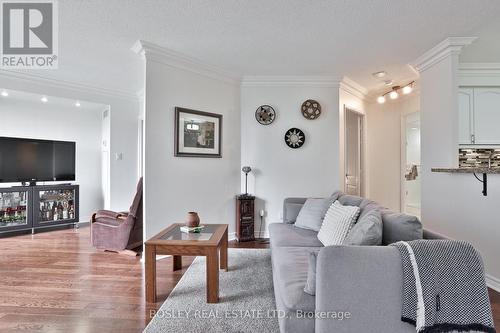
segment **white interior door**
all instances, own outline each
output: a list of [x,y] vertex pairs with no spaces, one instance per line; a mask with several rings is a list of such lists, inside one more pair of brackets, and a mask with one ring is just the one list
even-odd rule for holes
[[344,193],[361,196],[361,179],[362,172],[361,168],[362,158],[362,136],[363,116],[358,112],[345,108],[345,185]]

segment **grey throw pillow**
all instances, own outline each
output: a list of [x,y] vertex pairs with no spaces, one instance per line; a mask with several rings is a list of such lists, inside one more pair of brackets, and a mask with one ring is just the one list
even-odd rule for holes
[[386,245],[401,241],[408,241],[422,239],[423,237],[423,228],[421,222],[417,217],[401,213],[390,212],[389,210],[382,212],[383,230],[383,244]]
[[314,251],[309,254],[309,263],[307,277],[306,284],[304,288],[304,292],[308,294],[313,296],[315,295],[316,287],[316,269],[317,257],[319,250],[315,251]]
[[303,204],[295,203],[287,203],[287,208],[286,206],[287,211],[284,215],[284,219],[283,222],[288,224],[292,224],[296,222],[296,219],[300,211],[303,206]]
[[319,231],[321,227],[324,217],[327,211],[332,204],[337,198],[334,196],[327,198],[310,198],[306,200],[299,213],[295,222],[295,226],[300,228],[313,230],[314,231]]
[[360,207],[362,202],[367,199],[357,196],[353,195],[341,194],[338,199],[341,204],[345,206],[355,206]]
[[382,245],[382,234],[383,230],[381,212],[377,209],[371,209],[368,211],[363,213],[358,220],[356,224],[352,227],[342,245],[356,245],[365,246]]

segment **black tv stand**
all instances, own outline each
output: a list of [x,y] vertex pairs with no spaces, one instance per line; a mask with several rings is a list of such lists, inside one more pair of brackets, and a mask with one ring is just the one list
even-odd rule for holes
[[0,236],[7,235],[14,231],[30,231],[34,234],[36,230],[47,230],[51,227],[62,226],[73,226],[78,229],[79,215],[79,185],[59,184],[28,186],[24,185],[7,188],[0,188]]

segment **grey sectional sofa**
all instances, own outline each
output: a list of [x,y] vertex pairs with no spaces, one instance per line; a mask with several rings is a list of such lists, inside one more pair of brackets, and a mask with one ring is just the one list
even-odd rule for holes
[[[415,327],[400,320],[401,308],[402,271],[399,253],[395,247],[385,246],[336,246],[324,247],[317,237],[317,232],[294,226],[295,219],[307,198],[287,198],[284,203],[283,223],[274,223],[269,226],[272,260],[273,278],[276,304],[280,314],[280,330],[287,333],[328,332],[375,332],[396,333],[415,332]],[[338,199],[344,205],[356,205],[362,209],[375,206],[382,212],[383,232],[383,245],[399,240],[423,239],[424,233],[420,221],[414,217],[389,211],[372,201],[354,196],[341,194]],[[304,292],[309,266],[309,254],[313,251],[318,251],[316,270],[316,290],[315,297]],[[426,238],[438,238],[431,233],[425,233]]]

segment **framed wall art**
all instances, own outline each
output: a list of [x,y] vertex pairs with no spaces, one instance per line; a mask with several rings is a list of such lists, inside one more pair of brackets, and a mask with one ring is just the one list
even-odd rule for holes
[[222,158],[222,115],[218,114],[188,109],[187,108],[175,107],[175,119],[174,144],[175,142],[174,152],[175,156],[182,157],[203,157]]

